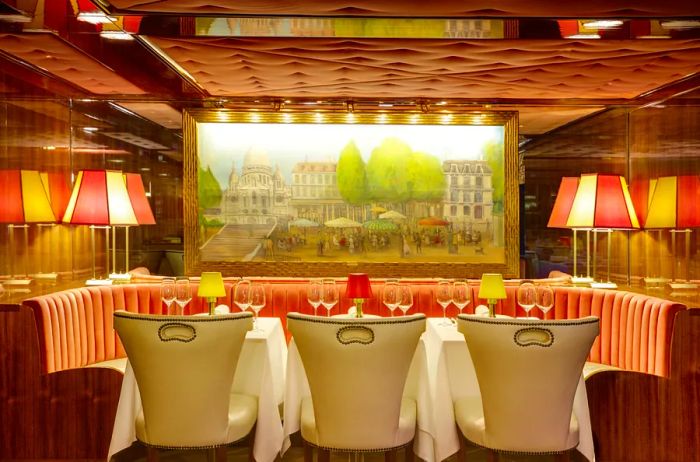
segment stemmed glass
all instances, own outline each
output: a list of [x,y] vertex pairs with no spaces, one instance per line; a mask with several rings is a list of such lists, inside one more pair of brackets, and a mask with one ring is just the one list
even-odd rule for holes
[[238,306],[241,311],[246,311],[251,304],[251,282],[247,280],[240,280],[236,286],[234,293],[234,303]]
[[406,284],[400,284],[398,289],[399,295],[399,300],[398,307],[402,312],[405,317],[406,314],[413,304],[413,297],[410,286]]
[[443,319],[439,325],[444,326],[451,326],[452,324],[446,317],[446,307],[452,303],[452,286],[449,280],[439,280],[436,291],[436,301],[442,306],[443,312]]
[[392,317],[394,316],[394,312],[398,306],[399,302],[399,286],[398,281],[392,280],[388,280],[385,284],[383,291],[383,302],[389,310]]
[[518,304],[522,307],[525,312],[527,317],[529,317],[529,313],[532,308],[536,305],[537,301],[537,294],[538,292],[533,284],[529,282],[525,282],[518,287],[517,294],[517,300]]
[[321,305],[322,295],[322,281],[318,280],[311,280],[307,287],[307,298],[309,303],[313,308],[315,317],[317,314],[317,308]]
[[250,287],[250,307],[254,314],[254,331],[261,331],[257,324],[258,315],[261,310],[265,305],[265,290],[263,284],[252,284]]
[[338,288],[334,279],[324,279],[322,283],[322,293],[321,304],[326,308],[328,313],[328,317],[330,317],[330,313],[332,309],[338,302]]
[[175,286],[175,280],[172,278],[164,278],[161,282],[160,290],[160,294],[162,302],[166,305],[166,313],[171,315],[171,306],[176,299]]
[[190,302],[192,297],[189,280],[188,278],[180,278],[175,281],[175,293],[176,297],[175,300],[178,306],[178,311],[176,314],[182,315],[186,306]]
[[452,295],[452,301],[458,309],[460,315],[465,307],[471,303],[472,299],[472,292],[470,288],[466,282],[462,281],[459,281],[454,283]]
[[537,287],[537,291],[536,304],[539,309],[543,312],[543,319],[545,318],[548,311],[553,307],[554,303],[554,291],[549,285],[545,284]]

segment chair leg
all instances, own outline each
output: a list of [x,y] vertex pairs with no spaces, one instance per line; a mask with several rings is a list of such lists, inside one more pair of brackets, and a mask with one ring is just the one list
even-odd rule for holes
[[405,451],[404,458],[405,462],[414,462],[414,442],[412,441],[405,447]]
[[384,454],[385,458],[385,462],[396,462],[397,457],[396,456],[396,450],[389,450],[391,451],[386,451]]
[[248,436],[248,458],[249,462],[255,462],[254,451],[255,443],[256,427],[257,423],[256,425],[254,425]]
[[305,441],[303,441],[304,455],[304,462],[313,462],[313,450],[312,446]]
[[498,453],[494,451],[490,450],[487,449],[487,461],[490,462],[498,462]]
[[159,460],[159,451],[156,447],[147,446],[147,462],[158,462]]
[[567,451],[565,452],[556,454],[555,457],[555,461],[558,462],[569,462],[570,460],[570,455],[571,451]]
[[318,448],[317,447],[318,458],[318,462],[330,462],[330,451],[326,449]]
[[214,457],[215,462],[226,462],[227,460],[228,446],[220,446],[215,449],[215,459]]
[[459,449],[457,454],[457,458],[458,462],[466,462],[466,446],[464,437],[461,432],[458,433],[459,445]]

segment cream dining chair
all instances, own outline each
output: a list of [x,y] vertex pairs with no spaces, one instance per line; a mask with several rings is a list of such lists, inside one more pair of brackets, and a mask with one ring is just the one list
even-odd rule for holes
[[348,452],[385,452],[386,461],[394,460],[398,449],[406,447],[407,460],[412,460],[414,450],[409,446],[415,435],[417,409],[415,400],[402,396],[409,369],[420,337],[425,329],[425,316],[421,314],[394,318],[324,318],[289,312],[287,316],[289,329],[297,346],[310,388],[311,396],[301,402],[301,433],[305,448],[305,462],[312,462],[312,447],[319,448],[319,462],[328,461],[331,451]]
[[541,455],[556,454],[558,459],[568,460],[570,452],[579,443],[578,422],[572,412],[574,397],[584,364],[593,342],[599,331],[599,320],[595,317],[568,320],[544,321],[532,319],[492,318],[461,314],[458,318],[458,331],[464,334],[478,381],[481,397],[459,399],[454,403],[455,417],[461,433],[469,442],[489,450],[489,458],[494,461],[499,453]]
[[[137,439],[148,447],[148,460],[158,460],[157,449],[216,449],[216,460],[226,460],[226,446],[253,434],[257,416],[257,397],[231,393],[233,378],[246,332],[252,329],[252,313],[241,313],[212,316],[160,316],[119,311],[114,313],[114,325],[124,346],[138,385],[143,409],[135,423]],[[252,456],[252,442],[251,438],[249,451]]]

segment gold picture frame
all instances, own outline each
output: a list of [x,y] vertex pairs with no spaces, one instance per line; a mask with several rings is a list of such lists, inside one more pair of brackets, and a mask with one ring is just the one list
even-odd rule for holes
[[[245,112],[226,109],[190,109],[183,112],[184,154],[184,196],[185,270],[188,275],[197,275],[203,271],[220,271],[226,276],[317,277],[344,276],[351,272],[366,272],[372,277],[415,277],[476,278],[487,272],[501,273],[506,277],[519,277],[518,116],[517,112],[499,111],[448,113],[392,113],[388,112],[366,113],[309,111]],[[473,231],[473,224],[466,219],[468,212],[476,216],[476,206],[450,206],[438,200],[432,210],[463,213],[461,222],[436,212],[436,218],[430,217],[440,229],[424,228],[420,223],[429,223],[428,218],[410,217],[411,223],[396,223],[391,239],[398,244],[401,256],[413,254],[413,259],[389,258],[385,261],[369,260],[353,254],[354,249],[359,255],[360,244],[352,245],[353,235],[362,243],[362,251],[376,244],[376,233],[358,226],[348,231],[329,228],[332,215],[306,215],[313,207],[290,206],[286,217],[268,215],[270,210],[256,211],[255,219],[264,218],[278,230],[283,226],[290,235],[274,240],[264,224],[251,225],[247,235],[241,235],[240,241],[254,239],[262,233],[254,252],[249,252],[245,259],[217,258],[224,246],[215,247],[212,240],[224,230],[241,233],[245,220],[240,209],[231,209],[230,202],[239,200],[233,186],[221,187],[222,179],[217,180],[222,197],[218,207],[208,194],[202,201],[210,204],[200,209],[200,193],[213,176],[210,167],[206,179],[200,165],[200,147],[206,141],[202,124],[234,124],[231,128],[241,128],[240,124],[266,124],[270,128],[286,126],[295,129],[314,124],[319,132],[326,125],[341,129],[345,126],[414,126],[413,131],[421,131],[420,127],[502,127],[502,180],[500,201],[491,202],[490,222],[483,231]],[[320,257],[297,258],[292,251],[279,251],[290,240],[289,248],[297,240],[308,246],[315,241]],[[338,259],[324,260],[324,248],[333,240],[337,247],[339,234],[343,240],[347,235],[351,245],[339,250],[348,260]],[[368,215],[385,207],[364,202],[354,208],[355,218],[366,218],[364,225],[381,215]],[[429,246],[445,252],[445,261],[429,261],[432,257],[423,253],[423,239]],[[259,179],[267,184],[278,179],[285,185],[279,166],[274,169],[269,162],[269,179]],[[446,166],[471,161],[447,160],[440,164],[446,178],[450,176]],[[301,203],[290,191],[295,191],[294,186],[286,186],[287,201]],[[238,171],[234,159],[230,174],[231,182],[238,181]],[[315,228],[303,229],[291,228],[296,223],[309,223]],[[338,175],[331,166],[334,186]],[[441,218],[447,218],[448,225],[441,225]],[[272,207],[272,195],[265,204]],[[490,260],[492,247],[496,256]],[[306,232],[314,236],[307,241]],[[235,235],[226,242],[237,241]],[[495,192],[498,186],[493,184],[491,191]],[[456,182],[454,176],[445,181]],[[295,167],[306,163],[299,160]],[[480,208],[479,219],[485,214]],[[451,192],[445,188],[445,198]],[[235,132],[226,138],[235,138]],[[238,210],[238,216],[229,210]],[[486,235],[481,246],[482,233]],[[475,163],[484,164],[483,158]]]

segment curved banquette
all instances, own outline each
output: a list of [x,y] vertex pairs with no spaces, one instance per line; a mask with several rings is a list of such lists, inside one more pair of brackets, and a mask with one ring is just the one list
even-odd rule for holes
[[[50,373],[68,369],[101,364],[110,366],[109,362],[125,356],[124,350],[112,327],[112,314],[116,309],[145,313],[163,313],[158,284],[150,283],[78,288],[31,298],[23,302],[33,310],[37,328],[43,373]],[[684,305],[646,295],[622,291],[555,286],[555,305],[546,318],[567,319],[593,315],[600,318],[600,333],[590,352],[589,361],[628,370],[663,376],[668,376],[670,357],[670,342],[676,312],[685,309]],[[260,279],[255,281],[265,285],[267,302],[260,315],[285,318],[287,312],[313,313],[306,299],[307,280],[295,279]],[[414,305],[409,313],[418,312],[431,316],[442,316],[442,309],[435,301],[435,280],[416,280],[410,282],[414,296]],[[511,316],[523,316],[524,312],[516,303],[516,285],[507,285],[507,299],[498,302],[495,312]],[[388,311],[381,303],[383,281],[372,281],[372,287],[374,296],[364,304],[364,312],[371,314],[389,315]],[[353,302],[343,296],[345,289],[343,280],[337,280],[341,297],[339,305],[333,308],[332,314],[346,312]],[[206,304],[195,295],[186,309],[187,314],[207,311]],[[231,307],[234,284],[230,282],[225,284],[227,295],[218,301]],[[475,299],[478,292],[478,282],[471,284]],[[456,316],[454,305],[448,308],[448,316]],[[473,312],[475,307],[470,304],[464,312]],[[192,290],[196,295],[197,283],[193,281]]]
[[[27,299],[22,309],[32,313],[37,333],[40,364],[31,364],[30,369],[44,373],[37,379],[46,385],[39,394],[41,419],[51,423],[41,435],[47,448],[43,457],[80,458],[104,458],[107,453],[119,395],[125,352],[113,329],[113,311],[122,309],[144,313],[163,313],[157,276],[148,276],[149,283],[77,288]],[[546,317],[561,319],[592,315],[600,317],[600,333],[590,352],[589,360],[603,369],[620,368],[624,373],[664,380],[669,375],[671,338],[677,313],[686,309],[684,305],[645,295],[622,291],[602,290],[555,285],[555,305]],[[267,303],[260,315],[285,317],[287,312],[313,313],[305,295],[308,279],[253,279],[265,285]],[[597,442],[597,454],[605,455],[625,435],[603,423],[619,418],[606,412],[614,407],[591,394],[593,432]],[[436,280],[412,280],[414,305],[410,312],[422,312],[429,316],[442,316],[442,310],[435,300]],[[507,298],[497,304],[495,312],[519,317],[525,313],[516,305],[517,284],[506,286]],[[383,281],[372,281],[373,297],[364,304],[364,311],[370,314],[389,315],[381,300]],[[352,302],[344,297],[345,281],[337,279],[341,298],[333,313],[346,312]],[[195,295],[186,310],[190,314],[207,311],[207,305]],[[226,295],[217,301],[231,306],[235,281],[227,281]],[[66,427],[58,424],[66,414],[72,414],[79,426]],[[599,381],[612,371],[595,373],[589,381]],[[470,281],[474,295],[478,295],[478,281]],[[198,283],[192,280],[192,292],[196,294]],[[448,310],[448,316],[456,316],[452,305]],[[617,408],[617,412],[626,415],[630,410]],[[475,307],[471,305],[464,311],[473,312]],[[634,437],[624,444],[634,444]],[[561,282],[560,278],[546,281]]]

